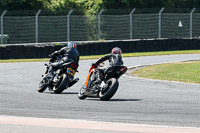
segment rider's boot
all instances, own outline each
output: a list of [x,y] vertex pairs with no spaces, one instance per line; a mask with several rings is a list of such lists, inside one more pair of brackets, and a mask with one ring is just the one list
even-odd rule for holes
[[99,78],[97,78],[95,82],[93,83],[97,85],[101,83],[102,80]]

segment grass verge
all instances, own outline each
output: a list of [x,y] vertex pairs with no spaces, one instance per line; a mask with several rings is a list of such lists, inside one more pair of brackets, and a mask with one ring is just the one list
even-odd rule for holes
[[139,77],[154,79],[165,80],[174,81],[178,81],[192,83],[200,83],[200,61],[189,61],[191,62],[186,62],[172,63],[157,65],[146,67],[140,69],[132,72],[132,74],[137,75],[135,76]]
[[[185,50],[181,51],[169,51],[153,52],[145,52],[129,53],[123,53],[122,56],[125,57],[132,57],[145,56],[149,56],[164,55],[168,55],[183,54],[200,54],[200,50]],[[4,63],[19,62],[37,62],[48,61],[49,59],[50,58],[46,58],[44,59],[14,59],[4,60],[0,60],[0,63]],[[80,56],[80,59],[83,60],[93,59],[97,59],[105,55],[91,55],[89,56]]]

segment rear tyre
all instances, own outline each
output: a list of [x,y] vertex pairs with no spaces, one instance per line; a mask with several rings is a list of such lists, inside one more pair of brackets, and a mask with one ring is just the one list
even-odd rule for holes
[[66,87],[68,85],[69,81],[66,74],[63,74],[60,78],[56,85],[55,85],[53,89],[54,93],[59,94],[63,92],[63,91]]
[[106,88],[103,88],[103,90],[99,92],[99,96],[101,100],[107,100],[111,99],[116,92],[118,88],[119,84],[118,80],[114,78],[109,79],[106,83]]
[[78,94],[78,98],[82,100],[83,100],[88,96],[84,95],[85,89],[82,87],[79,92]]
[[43,92],[46,90],[47,86],[44,82],[43,80],[41,81],[40,82],[38,86],[38,92],[42,93]]

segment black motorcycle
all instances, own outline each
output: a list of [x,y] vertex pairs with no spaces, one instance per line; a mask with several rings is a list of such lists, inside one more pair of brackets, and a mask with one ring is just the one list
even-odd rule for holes
[[46,70],[44,75],[42,75],[42,79],[39,84],[38,87],[38,92],[42,93],[43,92],[45,91],[47,87],[48,87],[50,91],[52,91],[57,94],[61,93],[66,89],[70,87],[76,83],[77,81],[78,83],[79,78],[74,79],[74,76],[77,71],[78,66],[79,65],[72,61],[71,62],[65,63],[58,69],[56,71],[50,72],[49,72],[51,66],[51,63],[47,64],[45,64],[46,66]]
[[101,82],[101,83],[96,84],[96,82],[95,82],[97,78],[96,77],[95,70],[96,72],[97,67],[102,67],[100,66],[96,66],[92,65],[89,71],[89,73],[87,77],[86,82],[83,86],[83,88],[82,86],[78,95],[79,99],[84,99],[88,97],[96,98],[100,98],[102,100],[107,100],[111,99],[116,92],[118,88],[119,84],[118,80],[122,74],[123,75],[127,70],[127,67],[123,66],[113,66],[112,69],[100,69],[103,70],[102,75],[103,73],[103,78]]

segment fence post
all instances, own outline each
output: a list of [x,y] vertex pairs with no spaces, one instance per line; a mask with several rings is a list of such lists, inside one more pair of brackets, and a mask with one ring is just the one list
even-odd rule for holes
[[159,27],[158,32],[158,38],[161,38],[161,15],[165,8],[164,7],[160,9],[162,10],[159,11],[159,24],[158,29]]
[[193,12],[194,12],[196,8],[195,9],[194,7],[190,13],[190,38],[192,38],[192,30],[193,22],[192,24],[193,18]]
[[132,24],[133,26],[132,22],[133,24],[132,17],[132,16],[136,9],[134,7],[130,13],[130,39],[134,38],[133,37],[132,30],[133,27]]
[[38,17],[41,11],[42,10],[38,10],[38,12],[36,14],[36,19],[35,17],[36,21],[35,19],[36,23],[36,28],[35,26],[36,30],[36,43],[38,43]]
[[7,11],[8,10],[4,10],[4,11],[1,15],[1,44],[3,44],[3,38],[4,34],[3,27],[4,29],[3,24],[3,18]]
[[67,32],[67,40],[69,43],[70,39],[70,16],[73,11],[72,8],[67,15],[67,29],[68,27]]
[[100,41],[101,37],[101,19],[100,21],[101,18],[100,17],[102,13],[104,10],[105,9],[101,9],[101,10],[98,14],[98,36]]

